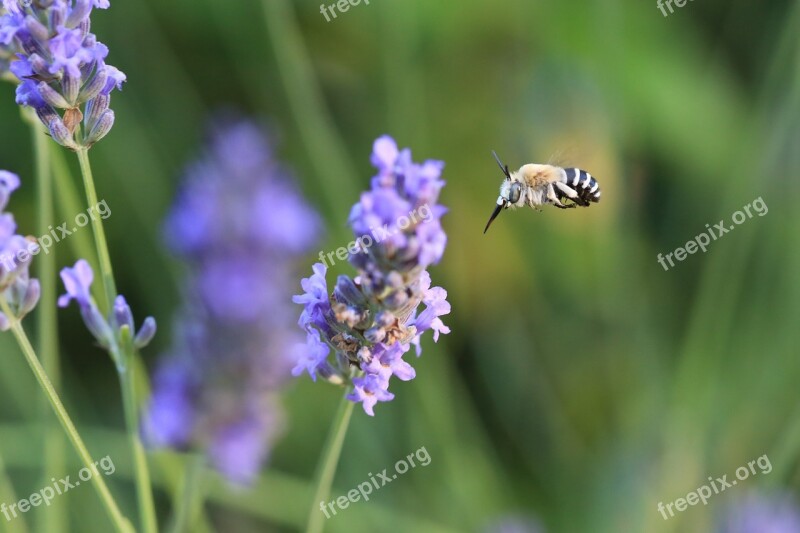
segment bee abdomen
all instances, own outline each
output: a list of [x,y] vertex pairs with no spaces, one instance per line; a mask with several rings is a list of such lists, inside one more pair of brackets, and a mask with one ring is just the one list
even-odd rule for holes
[[565,183],[576,191],[583,202],[599,202],[601,194],[600,188],[598,182],[586,171],[576,168],[565,168],[566,179]]

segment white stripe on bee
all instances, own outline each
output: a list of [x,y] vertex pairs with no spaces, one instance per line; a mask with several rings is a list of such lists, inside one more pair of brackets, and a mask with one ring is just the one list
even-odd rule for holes
[[595,198],[599,198],[601,195],[601,191],[598,191],[594,194]]
[[599,183],[595,182],[595,184],[590,190],[590,192],[594,193],[599,187]]
[[584,180],[581,185],[584,188],[586,188],[589,182],[592,178],[591,175],[587,172],[586,171],[586,176]]
[[575,171],[575,175],[571,184],[573,187],[577,185],[580,179],[580,171],[577,169],[572,169]]

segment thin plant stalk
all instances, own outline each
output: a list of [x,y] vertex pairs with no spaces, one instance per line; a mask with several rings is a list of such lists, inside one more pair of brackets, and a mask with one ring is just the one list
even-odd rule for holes
[[[0,308],[10,322],[10,328],[38,383],[44,392],[57,417],[73,446],[80,457],[85,467],[92,471],[96,468],[91,456],[47,375],[39,360],[31,343],[20,322],[11,310],[5,298],[0,294]],[[117,531],[127,533],[132,533],[134,529],[130,523],[122,514],[102,477],[103,476],[96,475],[92,477],[93,484],[109,516]]]
[[[138,408],[134,370],[136,366],[133,350],[125,348],[123,352],[112,353],[119,375],[127,431],[132,451],[141,529],[147,533],[153,533],[158,530],[148,464],[139,430]],[[102,221],[96,217],[90,217],[105,295],[106,309],[112,311],[117,294],[109,252]],[[98,199],[88,154],[88,148],[83,147],[77,151],[84,186],[89,208],[98,204]]]
[[315,476],[315,483],[316,489],[311,503],[306,532],[311,533],[320,533],[323,529],[323,515],[319,507],[320,503],[328,500],[349,424],[355,403],[347,400],[346,395],[341,400],[323,451],[322,457]]
[[[41,298],[37,309],[38,321],[37,333],[38,347],[43,366],[55,387],[59,387],[61,370],[59,358],[56,296],[57,290],[57,274],[56,255],[54,250],[44,252],[36,263],[41,287]],[[35,172],[37,187],[38,219],[37,226],[39,235],[48,235],[48,227],[52,224],[54,211],[52,169],[50,157],[50,141],[34,113],[27,108],[24,112],[31,131],[35,157]],[[64,453],[62,436],[57,427],[49,420],[49,407],[44,399],[41,406],[43,420],[47,420],[46,426],[48,435],[44,443],[44,453],[45,479],[49,480],[52,474],[64,471]],[[63,507],[57,506],[59,510],[51,510],[42,517],[44,530],[55,533],[63,532],[66,521]]]
[[139,504],[140,520],[142,529],[148,533],[158,531],[150,477],[146,454],[138,430],[139,426],[138,407],[136,400],[134,371],[136,366],[132,364],[132,357],[127,357],[127,362],[119,375],[120,384],[122,392],[125,416],[129,442],[133,452],[137,497]]
[[[109,252],[102,221],[93,215],[91,221],[99,263],[101,276],[105,293],[106,310],[112,310],[117,294]],[[88,154],[88,148],[80,148],[77,153],[89,209],[98,203],[96,190]]]
[[181,533],[185,531],[193,531],[197,529],[195,525],[202,509],[206,486],[206,457],[202,454],[187,457],[187,463],[184,469],[184,477],[181,484],[180,497],[170,529],[171,533]]

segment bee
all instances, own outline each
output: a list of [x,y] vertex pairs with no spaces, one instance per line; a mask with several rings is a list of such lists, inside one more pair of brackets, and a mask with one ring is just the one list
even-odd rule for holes
[[589,206],[591,202],[599,202],[601,194],[597,181],[586,171],[576,168],[565,168],[544,164],[524,164],[518,171],[510,172],[508,166],[503,164],[496,153],[491,151],[506,178],[501,185],[497,204],[485,228],[484,234],[502,209],[522,207],[526,205],[538,210],[538,206],[549,204],[561,209]]

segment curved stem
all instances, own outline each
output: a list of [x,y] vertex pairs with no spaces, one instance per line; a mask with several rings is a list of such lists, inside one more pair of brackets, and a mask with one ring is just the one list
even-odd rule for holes
[[[59,421],[82,461],[85,467],[92,471],[96,468],[91,456],[48,377],[44,369],[41,365],[29,340],[20,322],[12,312],[5,298],[0,294],[0,308],[9,320],[12,332],[32,371],[53,409]],[[123,516],[102,477],[97,475],[92,477],[93,484],[107,512],[117,531],[127,533],[135,531],[129,521]]]
[[[95,216],[90,216],[91,220],[103,284],[105,291],[107,311],[113,309],[114,301],[117,294],[107,243],[103,226],[102,220]],[[88,148],[82,148],[77,151],[83,181],[88,203],[90,209],[99,204],[88,155]]]
[[355,404],[346,398],[346,393],[340,403],[324,448],[322,458],[315,477],[316,490],[311,504],[306,531],[308,533],[320,533],[323,528],[323,520],[324,516],[320,508],[320,502],[327,502],[330,492],[352,413]]

